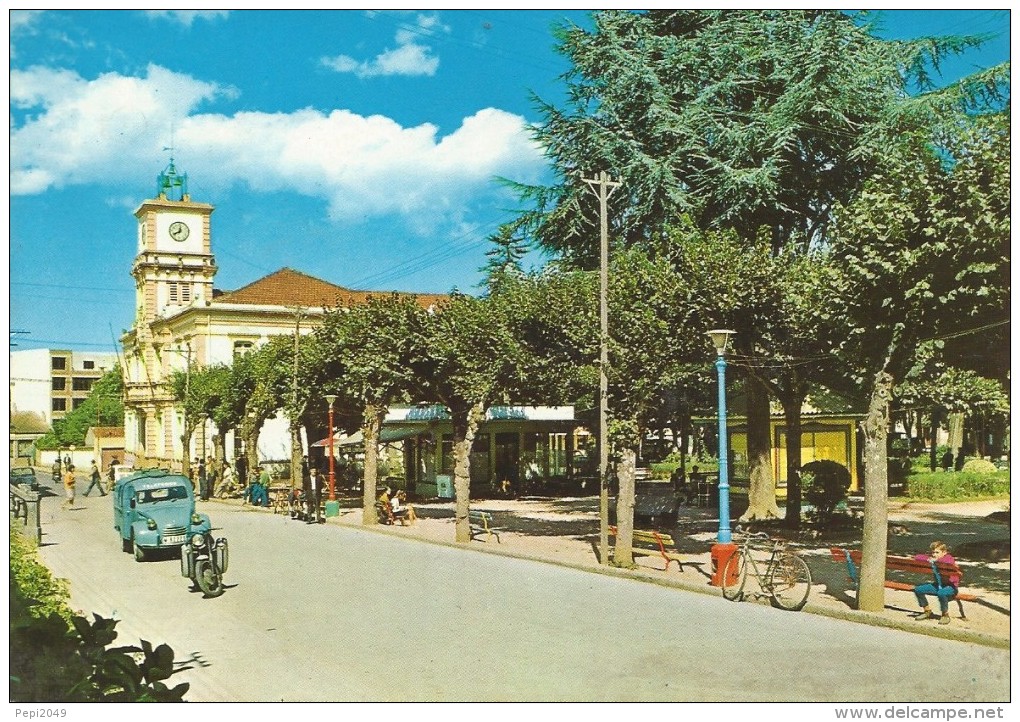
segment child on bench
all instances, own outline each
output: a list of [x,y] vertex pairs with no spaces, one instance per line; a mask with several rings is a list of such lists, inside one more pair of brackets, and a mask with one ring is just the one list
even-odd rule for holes
[[933,541],[930,546],[930,553],[916,555],[914,560],[932,563],[933,581],[916,586],[914,590],[918,603],[922,607],[922,611],[915,616],[918,621],[927,620],[935,618],[930,606],[927,601],[926,594],[933,594],[937,596],[940,604],[941,616],[938,623],[942,625],[949,624],[950,620],[948,609],[949,600],[957,595],[960,579],[958,575],[954,574],[944,579],[937,568],[936,563],[955,564],[955,559],[949,554],[947,545],[941,541]]

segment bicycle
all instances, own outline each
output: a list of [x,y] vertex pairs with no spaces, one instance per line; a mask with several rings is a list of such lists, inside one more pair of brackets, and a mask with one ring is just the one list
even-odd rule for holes
[[[801,557],[787,549],[785,540],[773,539],[765,532],[745,532],[739,549],[726,561],[722,576],[722,594],[727,600],[740,601],[748,594],[756,598],[769,597],[773,606],[790,611],[799,611],[806,605],[812,582],[809,568]],[[753,573],[758,589],[752,590],[748,588],[748,579]],[[767,561],[761,556],[768,553]],[[737,533],[742,533],[738,526]]]

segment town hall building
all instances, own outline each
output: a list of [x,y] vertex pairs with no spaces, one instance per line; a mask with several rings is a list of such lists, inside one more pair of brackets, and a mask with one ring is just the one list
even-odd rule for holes
[[[235,356],[267,342],[272,336],[309,332],[319,325],[327,310],[364,303],[373,293],[348,289],[285,267],[232,292],[214,288],[217,266],[213,250],[212,205],[192,201],[187,190],[187,175],[178,173],[172,161],[158,178],[157,197],[143,201],[134,214],[138,222],[137,249],[131,272],[136,284],[136,305],[133,326],[122,338],[125,385],[125,463],[136,468],[155,466],[180,470],[189,459],[213,454],[213,427],[210,422],[196,430],[189,449],[182,448],[183,416],[174,399],[169,382],[174,372],[217,364],[230,364]],[[259,459],[289,459],[290,439],[286,419],[279,417],[267,421],[259,438]],[[409,294],[427,309],[446,296],[435,294]],[[235,448],[231,433],[225,441],[227,449]]]

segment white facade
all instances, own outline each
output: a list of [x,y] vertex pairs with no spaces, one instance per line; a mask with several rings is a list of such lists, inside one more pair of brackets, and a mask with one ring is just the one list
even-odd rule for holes
[[88,397],[92,383],[117,364],[118,358],[116,353],[88,352],[48,349],[35,349],[10,352],[10,411],[15,412],[29,412],[41,415],[49,426],[55,418],[61,418]]

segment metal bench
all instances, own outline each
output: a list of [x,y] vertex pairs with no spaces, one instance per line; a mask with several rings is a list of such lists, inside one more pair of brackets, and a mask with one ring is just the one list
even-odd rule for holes
[[490,541],[492,536],[496,537],[497,543],[501,543],[498,530],[493,527],[493,518],[490,512],[483,511],[469,510],[470,539],[474,539],[478,536],[485,534],[487,541]]
[[[679,571],[683,571],[681,556],[676,547],[675,542],[671,535],[652,530],[648,531],[642,530],[633,530],[632,554],[644,556],[660,556],[664,559],[665,565],[663,571],[668,570],[670,561],[676,561]],[[609,526],[609,536],[617,537],[617,526]]]

